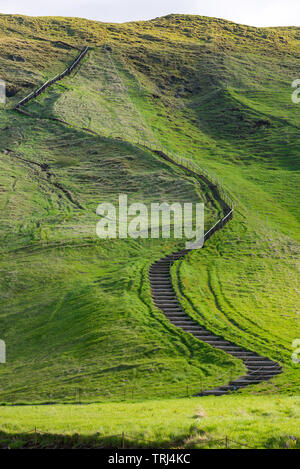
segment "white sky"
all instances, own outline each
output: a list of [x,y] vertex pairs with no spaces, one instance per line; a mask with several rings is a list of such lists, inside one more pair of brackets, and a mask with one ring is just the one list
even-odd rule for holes
[[53,0],[49,1],[25,0],[1,0],[0,9],[1,13],[23,14],[37,16],[74,16],[108,22],[122,22],[136,20],[145,20],[172,13],[194,14],[228,19],[235,22],[256,26],[300,26],[300,0],[152,0],[148,1],[138,0]]

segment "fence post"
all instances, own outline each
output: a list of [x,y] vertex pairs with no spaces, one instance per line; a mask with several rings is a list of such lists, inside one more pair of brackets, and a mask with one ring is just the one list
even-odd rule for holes
[[124,432],[122,432],[122,449],[126,448],[125,447],[125,443]]
[[229,444],[229,440],[227,435],[226,434],[225,443],[226,449],[228,449]]
[[35,430],[34,441],[35,446],[37,446],[37,429],[35,426]]

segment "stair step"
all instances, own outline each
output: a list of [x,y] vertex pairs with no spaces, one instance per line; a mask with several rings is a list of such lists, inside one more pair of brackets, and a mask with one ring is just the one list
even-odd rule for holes
[[174,292],[172,283],[170,279],[169,280],[167,279],[163,280],[159,279],[152,279],[151,281],[150,279],[150,284],[156,288],[158,288],[160,285],[163,288],[171,287]]
[[178,300],[174,299],[169,300],[159,299],[155,299],[155,301],[156,303],[163,304],[167,306],[173,306],[174,304],[178,305],[179,304]]
[[228,393],[226,391],[219,389],[220,390],[214,389],[216,390],[210,390],[204,391],[200,394],[197,395],[202,396],[220,396]]
[[244,386],[256,384],[259,384],[264,380],[256,379],[257,380],[253,379],[254,380],[248,379],[239,379],[235,381],[233,381],[229,384],[231,385]]
[[176,297],[173,292],[169,292],[171,293],[155,293],[153,296],[153,298],[161,298],[159,299],[166,298],[168,300],[173,300],[173,299],[178,301]]
[[272,362],[268,361],[263,361],[258,357],[248,357],[245,359],[245,363],[248,364],[253,364],[261,366],[266,365],[272,365]]
[[[149,275],[149,279],[151,283],[154,281],[159,281],[161,280],[161,276],[155,275]],[[165,280],[171,281],[171,277],[169,276],[165,276],[164,279]]]
[[161,272],[157,271],[153,272],[154,271],[149,271],[149,277],[152,278],[163,277],[167,278],[171,278],[171,276],[170,271]]
[[200,329],[198,333],[196,333],[200,336],[198,337],[202,336],[200,337],[204,336],[212,338],[216,338],[216,336],[215,336],[208,331],[207,332],[204,328],[203,330],[199,324]]
[[152,279],[150,283],[152,284],[150,285],[159,286],[171,286],[173,290],[173,286],[170,279],[163,279],[165,280],[157,279]]
[[280,366],[263,366],[255,365],[257,366],[251,365],[252,366],[248,365],[247,364],[247,368],[251,371],[252,370],[259,369],[263,371],[273,371],[279,373],[281,373],[282,369]]
[[[166,289],[161,289],[163,290],[157,291],[156,292],[158,298],[158,295],[164,295],[169,292],[170,293],[171,293],[171,289],[165,290]],[[153,297],[154,299],[154,296]]]
[[195,332],[196,331],[199,329],[199,326],[191,324],[189,324],[191,325],[187,324],[185,325],[181,328],[184,328],[182,329],[188,332],[189,331]]
[[170,312],[165,313],[166,316],[169,320],[174,319],[180,319],[185,320],[187,316],[186,315],[184,311],[176,312],[172,313],[168,313]]
[[246,359],[249,360],[247,359],[251,360],[256,358],[254,357],[252,352],[242,351],[240,352],[239,351],[231,353],[238,358],[241,356],[242,356]]
[[152,278],[171,278],[170,272],[169,271],[161,272],[150,272],[149,270],[149,277]]
[[223,385],[225,386],[221,386],[217,389],[221,390],[226,391],[233,391],[238,389],[238,387],[233,385]]
[[231,384],[227,384],[227,385],[217,387],[219,388],[217,389],[224,390],[232,390],[236,389],[236,386],[235,386]]
[[173,265],[173,259],[170,257],[168,256],[163,259],[162,259],[160,263],[154,264],[157,265],[164,266],[169,265],[167,266],[172,265]]
[[167,317],[169,320],[170,321],[174,323],[176,322],[177,324],[176,320],[181,319],[183,319],[179,316],[174,316],[172,317]]
[[172,323],[176,325],[178,327],[184,328],[182,329],[185,330],[187,328],[193,328],[193,323],[185,323],[183,324],[175,320],[176,321],[172,321]]
[[167,307],[169,308],[158,308],[161,309],[167,318],[167,314],[180,313],[182,314],[183,313],[181,309],[179,307],[177,308],[173,308]]
[[186,325],[197,326],[198,328],[198,325],[191,320],[188,319],[174,318],[174,321],[177,321],[175,322],[181,325]]
[[177,311],[172,312],[165,312],[166,317],[170,320],[173,319],[179,319],[186,320],[187,317],[184,311],[179,308],[177,308]]
[[[164,295],[171,298],[177,299],[177,298],[173,290],[170,289],[165,287],[162,288],[162,292],[161,290],[157,290],[156,285],[154,288],[153,296],[156,297],[160,296],[164,296]],[[164,289],[166,290],[164,293]]]
[[151,274],[153,273],[149,274],[149,278],[155,280],[159,280],[163,279],[166,280],[164,279],[170,280],[170,275],[166,273],[167,274],[162,274],[156,273],[158,274]]
[[207,341],[215,341],[219,343],[213,335],[210,335],[197,333],[196,335],[195,333],[195,337],[198,338],[198,339],[206,342]]
[[249,379],[251,380],[255,379],[253,380],[259,379],[263,381],[264,379],[268,379],[275,378],[273,377],[277,375],[272,373],[255,373],[250,375],[249,374]]
[[174,305],[179,308],[181,307],[180,303],[177,302],[179,301],[173,300],[169,300],[161,298],[155,298],[154,301],[157,304],[164,306],[174,306]]
[[183,324],[185,327],[186,325],[197,326],[198,328],[198,324],[193,321],[193,320],[186,317],[182,318],[174,318],[174,321],[178,322],[178,324]]
[[173,291],[173,287],[171,282],[164,282],[158,281],[160,282],[153,281],[155,282],[151,282],[151,287],[153,291],[153,287],[156,291],[160,291],[155,288],[159,287],[161,288],[161,290],[171,289],[169,290]]
[[176,302],[177,305],[178,303],[178,301],[177,300],[173,300],[172,298],[165,297],[161,296],[163,297],[154,297],[154,302],[158,302],[156,303],[163,302],[169,304],[169,302],[174,302],[172,301]]
[[155,305],[162,309],[162,310],[175,309],[180,311],[181,310],[180,305],[176,303],[172,304],[168,303],[168,304],[163,303],[165,302],[160,302],[154,301]]
[[181,319],[180,316],[176,316],[174,317],[166,317],[168,318],[170,322],[178,324],[179,323],[175,320]]
[[241,350],[239,346],[237,346],[228,344],[230,345],[219,345],[218,343],[218,348],[222,348],[222,350],[229,351],[241,351],[242,353],[242,348]]
[[160,266],[156,266],[149,269],[149,273],[151,274],[153,273],[158,274],[162,273],[164,275],[170,275],[170,266],[168,265],[162,265]]
[[165,270],[165,271],[158,270],[154,272],[150,270],[149,271],[149,277],[165,277],[170,278],[171,276],[171,274],[169,270]]
[[213,339],[205,339],[207,340],[201,339],[202,340],[206,343],[212,346],[217,347],[215,346],[220,345],[224,346],[228,344],[229,343],[224,342],[220,342]]
[[[172,294],[171,290],[168,292],[163,291],[159,292],[156,292],[155,295],[152,295],[154,299],[159,298],[166,298],[165,294],[166,295],[170,295]],[[171,299],[171,296],[170,297]]]

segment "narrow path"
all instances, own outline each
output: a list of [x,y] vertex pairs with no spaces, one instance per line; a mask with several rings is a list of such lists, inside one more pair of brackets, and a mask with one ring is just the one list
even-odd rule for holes
[[[235,380],[229,382],[228,385],[217,387],[211,390],[203,391],[197,395],[222,395],[250,385],[256,384],[270,379],[282,372],[281,366],[267,357],[263,357],[253,352],[249,351],[218,336],[201,326],[195,321],[183,310],[174,290],[171,275],[171,268],[175,261],[185,256],[190,250],[185,249],[173,253],[160,259],[150,266],[149,276],[154,303],[165,315],[167,319],[177,327],[188,333],[192,334],[196,338],[241,360],[242,360],[247,369],[247,374]],[[215,224],[213,228],[207,231],[204,236],[205,242],[217,231],[223,228],[233,217],[233,211],[219,195],[218,188],[202,175],[194,172],[180,164],[174,163],[175,164],[199,179],[201,179],[208,184],[216,199],[218,199],[224,211],[224,216]],[[162,152],[157,152],[165,159],[172,162],[168,156]]]
[[[171,268],[175,261],[185,256],[190,250],[184,249],[166,256],[157,261],[150,266],[149,275],[154,304],[164,313],[167,319],[177,327],[188,333],[192,334],[194,337],[243,361],[247,369],[247,374],[235,380],[229,382],[229,384],[199,393],[198,395],[222,395],[246,386],[268,380],[282,372],[281,366],[276,362],[234,344],[214,334],[201,326],[184,312],[173,288],[171,274]],[[223,228],[233,217],[233,204],[231,208],[227,203],[230,199],[222,190],[207,177],[171,158],[161,150],[154,150],[144,145],[142,146],[156,154],[200,180],[204,181],[209,187],[213,197],[219,202],[225,214],[205,234],[204,238],[205,242],[217,231]],[[88,47],[85,47],[70,67],[63,72],[47,82],[18,103],[15,109],[23,114],[33,117],[30,113],[20,108],[25,104],[36,97],[57,81],[70,74],[79,63],[88,51]],[[99,136],[98,133],[88,128],[81,129]],[[57,118],[52,119],[68,125],[72,125],[67,122]],[[57,188],[64,190],[61,186]]]

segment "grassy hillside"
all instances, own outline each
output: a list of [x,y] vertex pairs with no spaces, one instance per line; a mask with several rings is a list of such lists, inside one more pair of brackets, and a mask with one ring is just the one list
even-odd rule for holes
[[[212,386],[216,376],[233,367],[238,375],[242,369],[240,363],[177,331],[153,306],[149,291],[147,269],[152,260],[179,247],[184,243],[170,240],[101,240],[96,237],[95,229],[98,218],[95,212],[97,205],[104,201],[117,202],[119,193],[127,193],[130,203],[141,199],[148,203],[157,200],[182,201],[205,199],[205,186],[202,193],[194,180],[148,153],[130,145],[90,135],[59,124],[18,116],[5,121],[6,131],[1,133],[1,184],[2,228],[1,295],[3,299],[1,311],[1,336],[7,343],[7,364],[1,368],[1,400],[75,400],[77,391],[85,400],[118,398],[148,396],[165,395],[164,383],[169,383],[169,393],[187,394],[186,384],[188,380],[192,392],[200,389],[200,379]],[[23,136],[16,142],[15,134]],[[16,116],[9,112],[7,117]]]
[[103,448],[122,448],[122,433],[123,431],[125,448],[213,448],[218,449],[226,447],[227,436],[227,447],[235,449],[261,448],[274,449],[299,449],[300,443],[299,421],[300,417],[299,398],[283,396],[244,396],[242,400],[237,394],[236,396],[210,397],[183,399],[174,399],[133,403],[110,403],[75,406],[73,405],[5,407],[1,409],[0,426],[0,448],[24,448]]
[[[298,180],[300,147],[298,141],[300,106],[291,103],[291,81],[299,76],[300,28],[253,28],[210,18],[174,15],[145,22],[112,25],[72,18],[35,18],[1,15],[0,22],[4,46],[0,52],[0,71],[12,90],[6,109],[1,114],[1,170],[2,237],[1,287],[4,303],[1,313],[1,336],[8,344],[8,364],[1,368],[1,399],[31,401],[81,398],[86,400],[162,396],[166,389],[170,396],[182,396],[203,386],[210,388],[220,375],[225,383],[229,372],[236,376],[243,372],[239,362],[173,329],[153,307],[147,279],[147,268],[150,262],[181,245],[172,241],[160,240],[97,241],[95,236],[96,206],[103,201],[114,201],[120,192],[128,193],[133,200],[206,201],[207,227],[218,217],[219,209],[204,186],[200,189],[192,179],[144,150],[137,143],[162,144],[169,150],[192,159],[216,174],[236,202],[235,220],[212,239],[203,250],[192,253],[177,266],[183,303],[190,314],[213,331],[245,347],[278,360],[285,365],[285,374],[262,386],[264,391],[298,393],[299,367],[291,363],[292,341],[300,336],[297,282],[299,223],[299,208],[296,189]],[[74,74],[53,86],[25,108],[36,117],[20,116],[10,108],[38,84],[66,67],[79,52],[73,48],[87,44],[92,47]],[[96,137],[82,131],[81,127],[90,127],[102,136]],[[58,117],[72,123],[71,127],[48,119]]]

